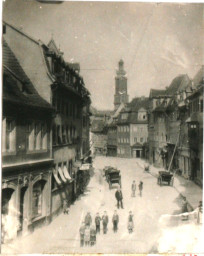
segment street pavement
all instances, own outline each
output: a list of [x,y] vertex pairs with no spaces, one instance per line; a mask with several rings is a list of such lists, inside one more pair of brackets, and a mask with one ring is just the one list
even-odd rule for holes
[[[156,178],[148,173],[144,172],[142,159],[129,159],[106,157],[96,157],[94,160],[94,175],[91,179],[85,192],[70,208],[69,215],[60,215],[56,218],[48,225],[36,230],[33,234],[18,238],[11,243],[2,246],[2,254],[11,253],[56,253],[60,254],[65,253],[167,253],[199,252],[203,251],[201,235],[201,227],[195,223],[184,223],[179,219],[173,216],[181,212],[181,199],[177,190],[170,186],[158,186]],[[79,231],[80,226],[87,212],[90,212],[93,219],[98,211],[101,215],[107,210],[109,217],[108,233],[106,235],[102,234],[97,235],[97,241],[95,246],[80,248]],[[102,174],[102,168],[110,165],[120,169],[122,178],[122,186],[124,209],[118,209],[119,219],[119,229],[117,233],[113,233],[112,226],[112,217],[113,213],[116,208],[116,201],[115,196],[116,186],[110,190]],[[134,217],[134,232],[129,234],[127,228],[128,212],[132,210]],[[131,185],[133,180],[136,181],[137,189],[136,198],[131,197]],[[139,196],[138,185],[140,181],[143,181],[143,193],[142,197]]]

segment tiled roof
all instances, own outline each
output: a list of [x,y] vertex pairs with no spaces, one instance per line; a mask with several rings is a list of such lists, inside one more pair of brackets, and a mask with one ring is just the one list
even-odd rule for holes
[[[3,40],[3,71],[4,75],[3,88],[3,99],[6,101],[12,102],[18,104],[27,105],[44,108],[52,109],[51,105],[42,98],[40,96],[35,89],[33,85],[25,73],[15,56],[7,44],[5,40]],[[18,82],[23,87],[24,91],[23,93],[18,86]]]
[[131,110],[132,111],[137,111],[142,108],[146,109],[147,111],[149,107],[149,98],[147,97],[137,97],[133,99],[128,105],[128,106]]
[[91,132],[103,132],[104,131],[105,123],[103,120],[93,120],[91,127]]
[[152,98],[160,96],[165,96],[166,94],[166,90],[158,89],[151,89],[150,92],[150,96],[148,97]]

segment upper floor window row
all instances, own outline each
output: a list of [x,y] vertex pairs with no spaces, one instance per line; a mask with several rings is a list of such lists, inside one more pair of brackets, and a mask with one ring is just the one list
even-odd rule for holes
[[[16,151],[24,150],[28,152],[31,151],[43,150],[47,150],[48,146],[48,131],[46,122],[40,121],[34,121],[28,120],[22,123],[19,123],[18,127],[15,119],[10,118],[6,117],[7,118],[3,118],[2,129],[2,151],[5,153],[16,153]],[[17,137],[19,138],[18,142],[18,146],[17,143]]]
[[80,106],[75,103],[71,102],[68,101],[70,100],[65,99],[61,96],[57,94],[53,94],[53,98],[52,103],[53,107],[55,108],[57,112],[63,114],[68,117],[79,118],[80,118],[81,113],[81,109]]

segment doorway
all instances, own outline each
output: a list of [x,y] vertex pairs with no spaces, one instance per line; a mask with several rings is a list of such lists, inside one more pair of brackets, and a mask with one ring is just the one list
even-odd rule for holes
[[20,193],[20,215],[19,219],[20,223],[20,232],[21,232],[27,228],[28,221],[27,221],[28,205],[28,187],[26,186],[27,187],[22,187]]

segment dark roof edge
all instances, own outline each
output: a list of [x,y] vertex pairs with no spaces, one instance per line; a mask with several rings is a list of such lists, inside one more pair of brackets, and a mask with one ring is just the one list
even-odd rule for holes
[[18,28],[10,24],[5,21],[3,21],[3,25],[4,24],[10,27],[21,34],[29,39],[35,43],[39,45],[40,43],[40,39],[39,41],[33,38],[29,35]]

